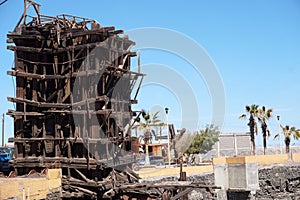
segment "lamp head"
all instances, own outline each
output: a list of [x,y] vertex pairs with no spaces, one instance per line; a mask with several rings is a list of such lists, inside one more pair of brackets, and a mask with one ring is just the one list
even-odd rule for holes
[[166,114],[168,114],[169,108],[166,107],[165,110]]

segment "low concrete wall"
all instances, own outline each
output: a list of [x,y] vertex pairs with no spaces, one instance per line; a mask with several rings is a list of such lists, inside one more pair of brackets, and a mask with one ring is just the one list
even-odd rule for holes
[[[135,172],[138,173],[141,178],[148,178],[164,176],[179,176],[180,170],[179,166],[175,168],[141,168],[139,171]],[[213,172],[213,167],[212,165],[209,165],[205,166],[191,166],[183,167],[183,171],[185,171],[188,176],[191,175],[200,174],[209,172]]]
[[[214,158],[213,160],[213,164],[241,164],[252,163],[256,163],[260,165],[278,164],[282,164],[287,163],[288,159],[288,155],[286,154],[276,154],[272,155],[261,155],[249,156],[237,157],[219,158]],[[295,156],[299,155],[299,157],[295,157],[295,159],[299,159],[299,163],[300,161],[300,154],[294,154]]]
[[45,199],[47,195],[51,192],[59,190],[61,187],[61,182],[62,174],[61,169],[48,169],[47,174],[48,175],[35,178],[22,177],[14,178],[0,178],[0,199],[16,198],[19,199]]
[[[213,161],[213,165],[212,165],[202,166],[191,166],[183,167],[183,171],[187,171],[187,175],[191,175],[204,173],[209,172],[213,172],[213,166],[214,165],[233,164],[258,163],[256,164],[262,165],[279,164],[283,164],[287,162],[288,160],[288,155],[286,154],[276,154],[274,155],[264,155],[248,156],[238,157],[218,158],[214,158]],[[179,176],[180,169],[179,167],[173,168],[157,168],[151,167],[153,168],[142,168],[138,171],[137,172],[140,176],[142,178],[147,178],[165,176],[172,176],[177,175]],[[293,154],[294,158],[300,161],[300,154]]]
[[250,156],[246,156],[246,162],[249,163],[257,163],[261,165],[278,164],[283,164],[287,162],[288,160],[288,154],[275,154],[273,155],[264,155]]

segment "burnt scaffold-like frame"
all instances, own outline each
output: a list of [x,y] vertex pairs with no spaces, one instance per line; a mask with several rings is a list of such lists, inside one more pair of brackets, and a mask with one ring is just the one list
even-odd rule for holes
[[[133,162],[133,156],[129,153],[131,148],[131,126],[133,113],[131,109],[132,104],[137,103],[136,96],[131,94],[134,86],[140,84],[144,75],[138,72],[131,71],[131,58],[137,54],[129,50],[135,43],[126,36],[122,36],[123,32],[112,27],[102,27],[94,20],[69,15],[47,16],[40,14],[40,5],[32,1],[24,0],[24,12],[13,32],[8,34],[8,43],[13,43],[6,48],[15,52],[15,63],[12,71],[7,72],[10,76],[15,76],[16,84],[16,97],[8,97],[8,100],[16,104],[16,110],[8,110],[8,114],[14,118],[14,137],[8,140],[15,143],[15,157],[13,163],[17,175],[27,174],[32,169],[39,170],[56,165],[62,168],[65,177],[92,180],[102,180],[111,174],[113,168],[123,167],[124,169]],[[34,8],[36,16],[29,16],[27,12],[30,7]],[[132,95],[136,99],[131,99]]]

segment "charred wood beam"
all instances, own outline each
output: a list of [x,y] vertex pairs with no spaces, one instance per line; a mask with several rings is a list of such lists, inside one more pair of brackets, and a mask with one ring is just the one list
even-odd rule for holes
[[83,181],[79,179],[77,179],[73,177],[71,177],[68,179],[65,177],[63,177],[62,182],[65,185],[69,185],[82,186],[92,188],[96,188],[101,191],[108,190],[112,188],[113,188],[112,182],[110,181],[88,181],[90,182]]
[[145,188],[168,188],[172,189],[177,188],[206,188],[217,189],[221,189],[221,187],[213,185],[209,185],[194,183],[196,182],[186,181],[167,181],[165,182],[156,183],[148,182],[140,183],[128,184],[120,186],[119,189],[124,189],[124,190],[128,189]]
[[68,186],[72,189],[73,189],[83,192],[85,194],[86,194],[90,195],[92,199],[96,199],[97,197],[97,193],[90,190],[84,188],[71,185]]
[[128,52],[129,51],[117,48],[113,48],[110,46],[109,46],[107,42],[97,42],[95,43],[91,43],[79,45],[70,46],[63,48],[59,47],[55,48],[38,48],[34,47],[18,46],[7,46],[7,48],[8,50],[24,52],[39,53],[47,54],[60,53],[64,53],[73,49],[75,50],[79,50],[84,48],[87,49],[92,49],[96,47],[101,47],[109,49],[111,51],[119,52],[120,54],[124,54]]
[[[85,170],[87,169],[87,159],[85,158],[68,158],[70,159],[63,157],[55,157],[55,159],[52,159],[48,157],[41,157],[36,159],[36,157],[29,157],[29,155],[26,159],[22,158],[20,158],[14,159],[13,163],[16,168],[22,168],[26,166],[30,168],[39,167],[48,168],[53,165],[53,162],[59,162],[59,166],[62,168],[68,168],[68,167]],[[105,168],[113,168],[117,166],[127,168],[125,167],[131,164],[132,164],[133,160],[130,156],[123,156],[122,158],[121,156],[118,165],[116,165],[113,158],[112,158],[97,160],[93,158],[90,158],[90,170],[94,170],[98,169],[98,163],[101,162],[104,166],[105,164]]]
[[[60,103],[51,103],[41,102],[19,98],[7,97],[7,100],[11,102],[18,103],[26,103],[27,105],[44,108],[55,108],[70,109],[72,106],[74,110],[70,111],[71,110],[61,110],[63,111],[55,110],[45,110],[41,112],[61,112],[72,113],[70,112],[77,113],[75,112],[82,113],[83,113],[87,110],[75,110],[76,107],[85,106],[86,101],[88,104],[93,103],[100,101],[104,101],[107,102],[108,100],[106,96],[100,96],[96,98],[89,98],[89,99],[78,102],[72,104]],[[112,110],[100,110],[94,111],[92,110],[95,114],[103,112],[106,113],[106,112],[110,112]]]
[[185,189],[176,195],[170,198],[170,200],[175,200],[179,199],[184,196],[186,195],[194,189],[195,188],[188,188],[186,189]]
[[20,98],[7,97],[7,100],[11,102],[18,103],[27,103],[25,104],[38,107],[42,107],[47,108],[47,107],[54,108],[62,108],[67,109],[71,107],[71,105],[70,104],[54,103],[49,103],[39,102],[31,100],[24,99]]
[[[102,35],[107,32],[112,35],[122,34],[125,32],[122,30],[115,30],[115,27],[113,26],[109,26],[111,27],[103,27],[98,30],[92,30],[80,31],[76,29],[70,29],[63,32],[62,31],[61,37],[66,36],[69,38],[74,38],[83,36],[98,35]],[[36,40],[46,39],[38,30],[23,30],[22,35],[14,32],[12,33],[7,34],[7,37],[13,39],[38,39]]]
[[96,110],[98,111],[90,110],[74,110],[70,111],[62,110],[51,110],[41,111],[44,113],[62,113],[72,115],[70,114],[79,115],[91,114],[94,115],[108,115],[113,112],[112,111],[111,109],[106,109],[108,110]]
[[[108,68],[107,66],[107,71],[105,72],[97,70],[91,70],[76,72],[72,73],[72,75],[69,74],[65,75],[44,75],[31,73],[18,71],[7,71],[7,74],[13,76],[21,77],[25,77],[43,80],[60,79],[67,79],[72,77],[91,76],[91,75],[95,76],[99,74],[107,73],[110,71],[108,70],[113,70],[122,72],[126,73],[126,75],[130,77],[130,80],[136,80],[138,76],[145,76],[145,74],[143,74],[126,70],[123,69],[110,66]],[[124,76],[124,74],[115,74],[119,76]],[[135,76],[130,76],[131,74]]]
[[90,183],[95,181],[89,179],[82,173],[78,170],[79,169],[74,168],[75,171],[85,182]]
[[44,115],[43,113],[35,112],[22,112],[9,110],[6,114],[10,116],[25,116],[23,115],[32,116],[44,116]]
[[92,143],[102,143],[100,144],[112,143],[116,142],[116,139],[110,139],[112,140],[105,138],[72,138],[68,137],[70,138],[9,138],[9,142],[21,143],[28,142],[34,142],[32,143],[39,141],[47,140],[48,141],[69,141],[75,143],[83,143],[88,140]]

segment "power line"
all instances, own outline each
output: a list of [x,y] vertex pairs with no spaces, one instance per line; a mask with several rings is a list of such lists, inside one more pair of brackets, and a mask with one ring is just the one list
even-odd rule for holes
[[1,5],[8,1],[9,0],[5,0],[1,2],[0,5]]

